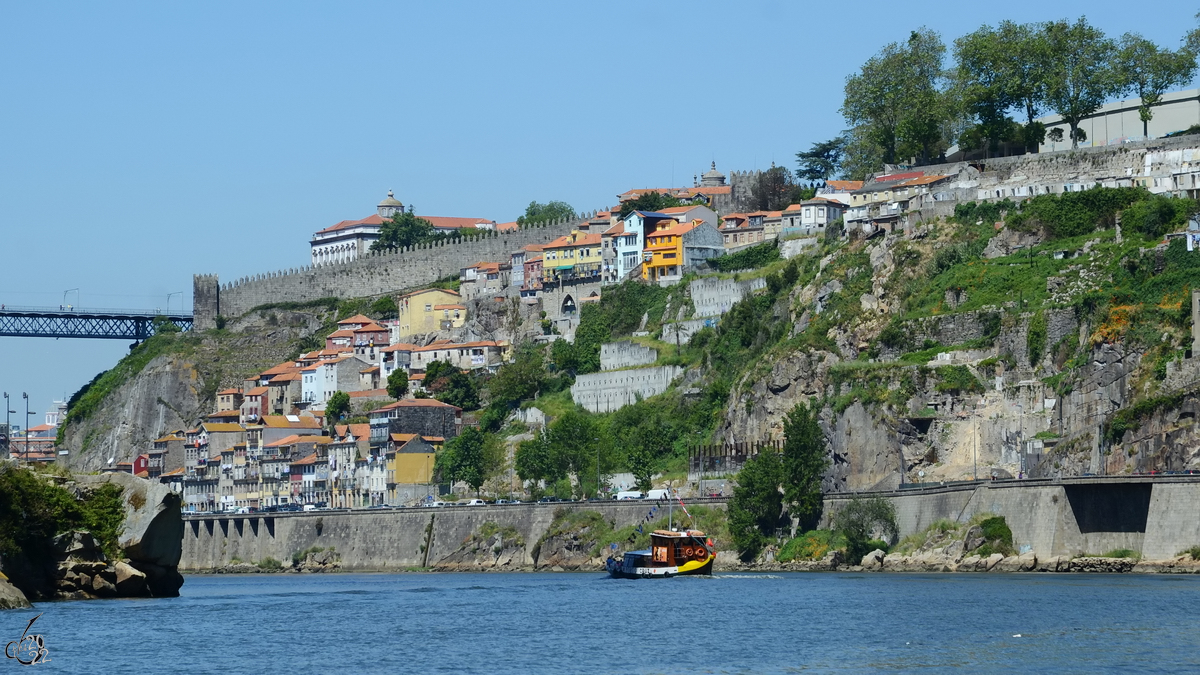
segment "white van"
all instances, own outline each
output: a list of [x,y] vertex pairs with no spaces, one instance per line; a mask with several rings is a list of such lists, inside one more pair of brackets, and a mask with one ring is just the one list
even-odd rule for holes
[[645,498],[648,500],[656,500],[664,498],[670,498],[671,490],[669,489],[652,489],[646,494]]
[[304,504],[303,507],[303,511],[306,512],[315,511],[316,509],[316,505],[312,504]]
[[639,491],[622,491],[617,493],[614,497],[615,500],[632,500],[643,499],[644,497],[643,493]]
[[469,506],[484,506],[487,504],[484,500],[476,498],[477,499],[472,499],[466,502],[464,505]]

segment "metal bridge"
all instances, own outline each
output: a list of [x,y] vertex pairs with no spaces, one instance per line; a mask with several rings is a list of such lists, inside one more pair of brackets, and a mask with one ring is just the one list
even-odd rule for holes
[[184,331],[192,330],[194,316],[190,313],[107,309],[94,309],[30,307],[0,306],[0,336],[44,337],[49,338],[82,338],[144,340],[154,335],[156,331],[156,321],[168,321]]

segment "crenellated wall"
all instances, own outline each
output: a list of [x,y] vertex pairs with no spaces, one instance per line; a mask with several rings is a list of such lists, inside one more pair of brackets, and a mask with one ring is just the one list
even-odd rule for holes
[[196,329],[203,330],[213,327],[216,316],[237,317],[259,305],[282,302],[304,302],[329,297],[343,298],[370,297],[412,289],[451,275],[458,275],[463,267],[481,261],[507,261],[513,252],[528,244],[545,244],[576,229],[584,220],[577,219],[553,222],[504,233],[494,232],[476,239],[447,241],[413,247],[394,252],[372,253],[352,261],[318,266],[305,266],[261,274],[222,284],[216,274],[194,275],[193,300]]

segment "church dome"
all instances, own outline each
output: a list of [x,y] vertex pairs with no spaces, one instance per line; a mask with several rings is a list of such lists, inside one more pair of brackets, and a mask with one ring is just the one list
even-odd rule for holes
[[377,211],[380,216],[385,218],[389,218],[398,213],[403,211],[404,205],[399,200],[395,199],[393,191],[389,190],[385,199],[378,204]]
[[726,184],[726,176],[715,169],[715,161],[712,163],[710,171],[704,173],[701,177],[701,186],[709,187],[722,186]]

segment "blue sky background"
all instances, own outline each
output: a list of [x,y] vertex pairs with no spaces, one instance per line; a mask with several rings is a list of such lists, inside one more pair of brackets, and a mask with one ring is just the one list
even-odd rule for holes
[[[880,48],[924,24],[941,33],[946,43],[984,23],[1075,18],[1081,14],[1113,36],[1132,30],[1171,48],[1196,24],[1191,3],[1043,2],[1021,0],[1005,3],[919,2],[856,3],[744,2],[511,2],[67,3],[7,2],[0,9],[0,303],[57,306],[71,288],[67,301],[85,307],[159,308],[179,303],[190,309],[192,273],[218,273],[223,279],[307,264],[310,233],[341,220],[368,216],[389,188],[423,214],[513,220],[530,200],[564,199],[581,211],[608,206],[626,189],[688,184],[714,160],[722,171],[794,165],[794,153],[843,129],[838,111],[845,77]],[[0,338],[0,391],[28,391],[38,414],[114,363],[129,348],[126,342]]]

